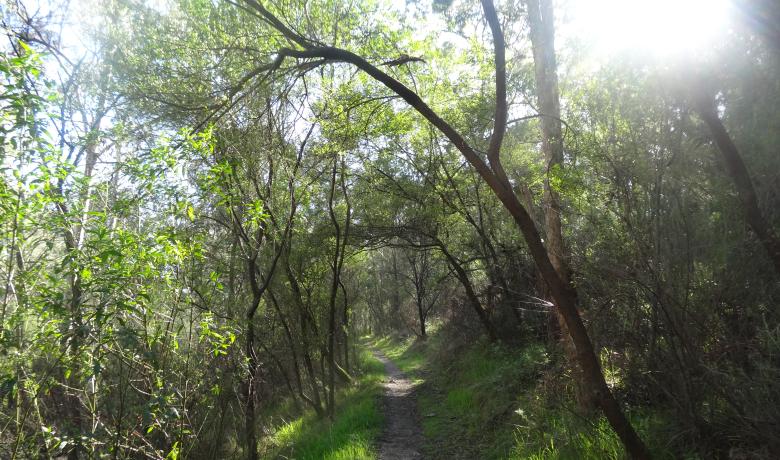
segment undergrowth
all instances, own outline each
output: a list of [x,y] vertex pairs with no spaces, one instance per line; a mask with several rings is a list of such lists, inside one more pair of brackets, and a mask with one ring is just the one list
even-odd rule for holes
[[[373,339],[372,345],[379,348],[410,376],[421,381],[417,391],[419,411],[426,440],[425,451],[427,458],[444,459],[616,459],[626,458],[622,446],[606,421],[600,417],[585,418],[573,411],[574,403],[568,396],[555,393],[564,385],[550,384],[551,358],[542,344],[530,344],[520,347],[510,347],[478,341],[467,344],[456,344],[441,332],[422,342],[411,339],[399,341],[388,338]],[[662,440],[671,438],[666,427],[671,426],[660,414],[634,411],[628,414],[634,425],[657,459],[689,457],[681,453],[674,454]]]
[[381,383],[384,373],[383,365],[365,349],[360,352],[357,383],[340,392],[333,422],[319,418],[310,409],[287,420],[284,415],[296,412],[288,407],[278,408],[275,418],[280,421],[272,427],[272,434],[266,437],[261,448],[261,458],[272,459],[279,458],[305,460],[323,459],[332,460],[367,460],[377,458],[373,442],[381,429],[383,418],[377,402],[382,390]]

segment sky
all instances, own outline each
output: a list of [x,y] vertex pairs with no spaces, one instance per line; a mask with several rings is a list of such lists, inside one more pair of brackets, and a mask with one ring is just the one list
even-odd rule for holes
[[[729,28],[729,20],[732,15],[730,0],[554,0],[558,41],[559,47],[576,40],[595,59],[608,59],[615,54],[633,51],[659,58],[671,58],[705,49],[714,42],[725,39]],[[83,29],[98,19],[91,13],[100,0],[71,0],[68,13],[69,23],[65,24],[62,36],[63,44],[70,54],[75,55],[82,53],[86,45]],[[52,3],[48,0],[25,0],[28,10],[46,12]],[[432,16],[420,25],[421,29],[443,29],[444,21]],[[390,8],[397,11],[406,7],[406,0],[385,0]]]
[[[636,53],[657,60],[679,60],[705,51],[727,38],[732,15],[730,0],[554,0],[556,16],[556,42],[559,49],[570,49],[570,43],[580,44],[577,48],[587,55],[581,61],[594,63],[594,70],[617,54]],[[61,36],[63,53],[76,62],[90,47],[88,29],[95,27],[99,18],[93,11],[103,0],[70,0]],[[457,42],[458,36],[444,31],[446,24],[439,15],[429,15],[416,25],[421,29],[420,39],[426,32],[435,31],[441,41]],[[58,1],[46,0],[24,0],[28,13],[46,15]],[[388,8],[400,11],[407,6],[407,0],[386,0]],[[54,76],[59,69],[54,61],[48,61],[47,75]],[[159,6],[167,0],[145,0]],[[63,13],[55,9],[55,15]]]
[[567,5],[561,9],[562,21],[566,26],[562,31],[581,41],[588,43],[592,52],[597,55],[607,56],[627,50],[631,50],[660,57],[675,57],[682,54],[693,53],[711,46],[727,37],[733,12],[730,0],[562,0]]

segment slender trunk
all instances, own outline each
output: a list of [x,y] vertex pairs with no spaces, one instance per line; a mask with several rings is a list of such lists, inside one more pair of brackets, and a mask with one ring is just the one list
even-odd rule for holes
[[420,338],[424,340],[427,338],[426,327],[425,321],[426,321],[423,305],[418,297],[417,304],[418,314],[420,325]]
[[301,408],[301,407],[298,393],[291,382],[286,369],[281,361],[271,349],[264,342],[260,341],[260,345],[264,351],[271,359],[274,363],[279,371],[282,377],[297,410]]
[[[245,432],[247,449],[246,456],[248,460],[258,460],[257,441],[257,425],[255,409],[256,397],[256,381],[258,366],[257,357],[254,345],[255,339],[255,328],[253,318],[248,318],[246,344],[245,350],[248,361],[248,370],[247,381],[245,385],[245,396],[246,405],[245,422]],[[255,299],[258,304],[260,299]]]
[[396,330],[401,330],[401,299],[397,287],[401,285],[401,282],[399,278],[399,272],[397,258],[397,254],[395,250],[391,250],[392,272],[393,281],[390,298],[390,304],[391,316],[390,321]]
[[478,234],[485,258],[490,261],[492,267],[488,267],[488,273],[491,280],[491,285],[498,285],[502,291],[502,303],[510,309],[519,326],[523,321],[518,310],[509,303],[510,294],[509,285],[506,278],[502,272],[499,258],[489,234],[486,230],[484,217],[485,205],[481,198],[479,182],[475,181],[474,196],[476,200],[476,206],[478,213],[477,218],[473,217],[469,211],[469,207],[458,191],[458,186],[452,175],[442,162],[441,166],[447,181],[454,191],[460,205],[459,207],[451,200],[446,192],[440,187],[435,187],[441,200],[462,216]]
[[[542,149],[546,163],[546,175],[544,183],[545,224],[546,244],[550,260],[562,282],[567,284],[571,282],[567,258],[567,252],[562,235],[561,210],[558,192],[551,186],[550,179],[551,175],[560,174],[563,167],[563,144],[556,58],[554,46],[554,16],[551,0],[527,0],[531,40],[534,59],[536,90],[542,135]],[[574,378],[576,398],[580,410],[587,413],[595,408],[595,402],[592,398],[592,391],[585,387],[590,383],[582,375],[577,362],[576,349],[570,339],[565,321],[557,305],[553,304],[553,313],[556,319],[551,336],[555,341],[559,338]]]
[[[69,377],[63,379],[67,387],[71,389],[66,398],[67,402],[67,410],[71,426],[71,434],[74,438],[74,444],[68,453],[68,460],[77,460],[84,449],[81,439],[84,421],[81,398],[75,392],[80,387],[78,363],[79,353],[85,337],[84,325],[82,316],[83,290],[80,272],[82,267],[75,267],[70,275],[70,340],[67,348],[70,359],[68,373]],[[83,147],[86,154],[84,169],[84,176],[85,184],[79,194],[78,201],[82,208],[76,222],[71,221],[63,190],[65,180],[60,178],[56,189],[60,199],[59,208],[65,218],[66,226],[63,230],[63,237],[67,251],[75,260],[85,240],[87,223],[89,218],[91,208],[92,176],[98,158],[97,147],[93,140]],[[93,122],[92,130],[97,129],[102,115]],[[105,101],[103,94],[98,105],[102,108]]]
[[77,392],[80,386],[78,364],[79,354],[83,340],[83,324],[81,314],[82,292],[81,279],[78,273],[73,273],[71,282],[70,321],[70,337],[66,348],[69,359],[68,368],[63,377],[67,392],[66,400],[70,429],[70,435],[74,437],[75,443],[68,453],[68,460],[77,460],[83,450],[83,446],[80,441],[83,428],[83,416],[81,408],[81,400]]
[[255,347],[255,327],[254,318],[260,304],[264,290],[260,285],[258,278],[256,261],[257,253],[253,256],[248,258],[246,266],[250,288],[253,296],[250,306],[247,310],[245,319],[247,323],[245,345],[245,355],[247,362],[247,373],[244,385],[244,396],[246,407],[245,418],[246,458],[250,460],[258,460],[257,443],[256,394],[258,363]]
[[760,210],[755,190],[749,173],[740,153],[718,115],[714,101],[702,92],[696,92],[694,99],[694,105],[697,112],[707,125],[718,148],[722,154],[727,171],[735,186],[738,195],[742,203],[746,221],[751,227],[762,244],[774,266],[776,273],[780,276],[780,240]]
[[[426,329],[426,318],[424,302],[425,302],[425,278],[427,275],[424,261],[425,253],[420,254],[415,253],[407,257],[412,273],[411,281],[413,282],[415,291],[414,298],[417,309],[420,331],[419,337],[424,340],[427,338]],[[418,268],[418,259],[421,265]]]
[[[235,210],[231,207],[231,213],[234,231],[238,241],[249,254],[246,260],[246,266],[248,282],[252,293],[252,302],[246,313],[245,318],[247,322],[246,355],[248,368],[245,386],[246,411],[245,418],[245,432],[247,448],[247,459],[252,460],[258,459],[257,444],[257,421],[256,417],[257,383],[259,366],[255,344],[255,326],[254,319],[263,297],[269,287],[277,268],[277,264],[285,252],[291,232],[297,208],[297,204],[292,191],[292,181],[300,161],[300,153],[288,185],[291,199],[288,219],[281,235],[279,244],[270,263],[267,267],[265,277],[261,272],[257,263],[260,252],[259,248],[252,246],[262,244],[268,237],[267,232],[268,228],[265,223],[259,226],[254,239],[250,239],[242,223]],[[270,200],[274,177],[273,160],[269,157],[268,175],[265,185],[265,204]],[[255,190],[261,195],[259,187],[255,181]],[[264,205],[264,210],[271,215],[271,210]],[[233,275],[231,271],[230,283],[234,282]],[[276,225],[272,217],[271,222]]]
[[[349,301],[346,288],[340,276],[339,278],[339,285],[342,291],[343,297],[342,325],[344,360],[343,362],[345,373],[348,377],[350,371],[349,360]],[[346,213],[344,225],[344,232],[341,257],[341,266],[339,272],[343,267],[347,242],[350,235],[351,218],[352,212],[351,203],[349,198],[345,176],[346,176],[346,163],[342,157],[340,183],[342,193],[346,206]]]
[[310,400],[314,410],[319,417],[323,416],[325,413],[323,409],[316,374],[311,356],[311,345],[308,334],[311,327],[309,323],[309,316],[304,305],[302,293],[296,277],[290,266],[289,259],[290,242],[282,260],[287,276],[293,296],[294,302],[298,310],[301,333],[302,353],[302,357],[305,371],[310,380],[312,391]]
[[283,327],[285,337],[292,356],[292,362],[296,387],[299,397],[307,403],[313,406],[313,402],[304,392],[302,383],[300,366],[298,357],[297,348],[290,329],[287,318],[285,317],[275,296],[270,289],[268,293],[272,304],[279,317]]
[[343,298],[342,321],[341,325],[343,341],[343,359],[344,369],[348,374],[350,371],[349,346],[349,320],[350,316],[349,307],[349,301],[344,283],[340,281],[340,285],[342,292]]
[[303,352],[304,367],[311,382],[312,390],[312,399],[315,412],[320,417],[324,416],[325,412],[322,405],[322,401],[320,395],[319,387],[317,383],[317,377],[310,351],[311,347],[310,343],[308,339],[307,326],[308,321],[307,316],[302,312],[300,318],[302,329],[302,340],[304,349]]
[[[256,394],[258,363],[255,347],[255,327],[254,318],[260,304],[264,290],[267,286],[267,281],[262,288],[258,279],[257,266],[257,252],[246,260],[246,267],[250,288],[252,292],[252,301],[246,312],[245,319],[247,323],[245,345],[245,355],[247,362],[247,373],[244,385],[244,398],[246,406],[245,413],[245,424],[246,456],[247,460],[257,460],[258,456],[257,445]],[[237,220],[235,225],[240,225]]]
[[327,405],[328,415],[332,420],[335,409],[335,380],[337,372],[341,374],[344,369],[337,369],[336,356],[336,342],[337,330],[336,317],[338,290],[340,283],[341,272],[343,268],[346,248],[346,240],[348,236],[351,210],[347,201],[347,209],[343,231],[335,212],[334,206],[337,174],[340,166],[340,180],[342,192],[346,198],[346,186],[344,177],[346,170],[343,159],[340,163],[334,158],[331,180],[331,186],[328,204],[329,215],[335,231],[335,246],[332,264],[332,276],[329,300],[328,331],[328,345],[327,349],[329,366],[328,375],[328,383],[329,389]]
[[482,305],[466,272],[454,256],[446,250],[443,244],[439,241],[437,243],[440,250],[447,260],[450,266],[455,272],[456,277],[460,282],[464,289],[468,302],[477,315],[485,330],[490,341],[494,342],[498,340],[498,333],[487,312]]
[[339,264],[341,245],[341,232],[339,224],[334,211],[334,198],[336,186],[337,162],[334,158],[332,171],[331,184],[328,205],[328,209],[330,218],[335,230],[335,245],[332,264],[332,276],[329,300],[328,329],[328,349],[327,347],[329,368],[328,377],[328,385],[329,389],[327,403],[327,408],[328,416],[332,419],[334,415],[335,407],[335,368],[336,364],[335,360],[336,352],[335,347],[336,325],[336,301],[338,289],[339,277]]

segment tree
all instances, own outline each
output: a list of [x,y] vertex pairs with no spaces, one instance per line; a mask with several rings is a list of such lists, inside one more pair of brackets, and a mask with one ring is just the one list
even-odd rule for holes
[[760,210],[755,190],[747,168],[737,147],[724,126],[718,115],[715,102],[700,89],[694,90],[693,103],[694,108],[710,130],[713,140],[722,154],[726,169],[733,182],[742,203],[746,220],[764,247],[768,256],[774,265],[776,273],[780,276],[780,240]]
[[[561,176],[564,165],[564,148],[554,41],[554,14],[551,0],[527,0],[527,4],[531,41],[533,45],[536,90],[540,123],[542,134],[542,150],[545,159],[544,206],[546,245],[551,262],[562,282],[571,285],[571,276],[568,259],[568,253],[562,235],[560,196],[551,184],[551,176]],[[586,387],[593,384],[581,376],[575,348],[569,339],[566,322],[558,307],[553,304],[553,311],[556,318],[567,359],[573,368],[577,387],[577,399],[581,409],[590,411],[595,405],[595,391]]]
[[362,70],[402,98],[435,127],[458,149],[496,195],[513,218],[524,237],[537,266],[564,318],[575,346],[584,378],[589,384],[605,415],[631,455],[636,458],[647,458],[647,451],[620,407],[606,383],[598,358],[577,309],[576,291],[558,276],[533,220],[514,192],[500,159],[500,152],[507,123],[506,71],[504,39],[499,20],[492,2],[486,0],[482,2],[485,17],[493,34],[495,66],[496,101],[493,131],[486,154],[487,163],[471,146],[462,135],[436,113],[413,90],[356,54],[344,49],[321,45],[315,41],[302,37],[289,28],[261,4],[253,1],[246,2],[264,20],[291,42],[301,48],[279,48],[274,61],[259,68],[257,72],[278,70],[286,58],[301,60],[317,59],[321,62],[347,62]]

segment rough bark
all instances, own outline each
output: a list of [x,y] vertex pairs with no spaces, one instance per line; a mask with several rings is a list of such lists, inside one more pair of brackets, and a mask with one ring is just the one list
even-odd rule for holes
[[[554,44],[554,16],[551,0],[526,0],[534,61],[536,92],[542,137],[542,149],[546,164],[546,176],[544,182],[544,213],[546,244],[550,260],[562,282],[567,284],[571,282],[567,251],[562,233],[560,198],[551,184],[551,175],[558,174],[563,167],[564,153],[556,59]],[[586,413],[595,407],[591,391],[586,388],[588,382],[583,378],[577,362],[576,349],[570,339],[566,323],[557,304],[553,303],[552,309],[555,319],[552,326],[558,330],[550,336],[555,340],[559,339],[574,377],[576,398],[580,410]]]

